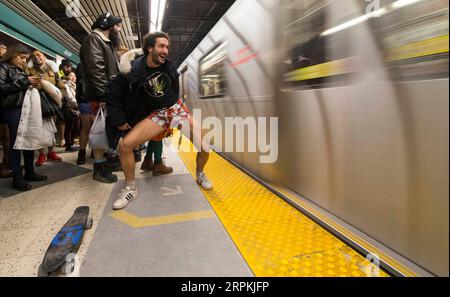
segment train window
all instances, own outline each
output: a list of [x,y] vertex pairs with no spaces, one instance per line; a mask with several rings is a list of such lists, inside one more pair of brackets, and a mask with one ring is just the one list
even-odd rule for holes
[[180,87],[181,95],[183,99],[187,99],[188,97],[188,89],[187,85],[188,81],[187,79],[187,75],[188,65],[181,70],[180,81]]
[[448,16],[449,18],[449,4],[447,0],[423,0],[421,1],[415,1],[408,5],[395,9],[395,4],[399,1],[391,1],[385,8],[391,11],[379,18],[374,18],[373,23],[377,34],[382,43],[386,64],[392,75],[395,80],[408,80],[442,78],[449,76],[448,68],[449,60],[448,49],[449,51],[449,43],[448,39],[449,29]]
[[205,99],[215,97],[220,97],[225,95],[226,91],[225,63],[227,55],[226,50],[226,43],[223,43],[216,46],[213,50],[200,60],[200,96]]
[[370,11],[366,11],[365,2],[353,6],[349,0],[338,0],[332,1],[286,0],[290,5],[289,25],[285,31],[288,48],[287,54],[284,61],[286,68],[284,80],[287,86],[312,88],[332,86],[343,82],[347,82],[356,71],[358,53],[351,52],[350,43],[353,30],[364,24],[368,26],[372,32],[384,57],[385,66],[394,80],[404,80],[427,79],[448,77],[449,49],[448,33],[449,29],[448,17],[449,17],[448,0],[388,0],[380,1],[380,7]]
[[[290,23],[285,31],[286,39],[289,42],[287,56],[284,61],[286,68],[284,80],[288,86],[312,88],[330,86],[347,81],[353,70],[349,44],[350,34],[345,31],[323,36],[324,29],[329,27],[330,20],[326,17],[325,8],[333,3],[333,1],[308,1],[292,0],[289,6],[290,18]],[[345,0],[341,5],[345,5]]]

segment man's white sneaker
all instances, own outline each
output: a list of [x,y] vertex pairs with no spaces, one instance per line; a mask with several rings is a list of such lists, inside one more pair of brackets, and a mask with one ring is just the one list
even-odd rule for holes
[[204,173],[202,173],[198,175],[197,179],[197,183],[205,190],[210,190],[214,187],[213,186],[212,182],[210,182]]
[[125,187],[121,192],[119,195],[119,199],[114,203],[113,208],[115,210],[119,210],[125,208],[130,203],[137,198],[138,194],[137,190],[129,187]]

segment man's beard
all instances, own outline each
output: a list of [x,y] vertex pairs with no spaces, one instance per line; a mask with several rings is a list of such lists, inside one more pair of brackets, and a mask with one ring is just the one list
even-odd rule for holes
[[154,64],[160,66],[161,64],[160,60],[159,59],[159,55],[155,52],[153,53],[152,54],[152,59]]
[[110,35],[109,37],[115,49],[119,48],[120,42],[119,32],[114,30],[112,30],[110,31]]

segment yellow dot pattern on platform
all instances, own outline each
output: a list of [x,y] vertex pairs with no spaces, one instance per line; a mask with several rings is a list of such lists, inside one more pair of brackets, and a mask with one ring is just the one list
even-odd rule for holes
[[[217,154],[212,152],[208,163],[205,169],[205,173],[215,186],[213,190],[203,192],[249,266],[257,277],[349,277],[388,276],[351,248],[294,208]],[[190,142],[184,137],[179,154],[194,177],[196,155]],[[178,133],[173,139],[179,139]]]

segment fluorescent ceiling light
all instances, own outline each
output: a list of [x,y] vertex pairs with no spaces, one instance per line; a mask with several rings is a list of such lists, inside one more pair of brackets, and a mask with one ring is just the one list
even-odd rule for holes
[[387,14],[395,10],[418,2],[423,0],[399,0],[395,2],[370,13],[366,13],[366,14],[356,18],[334,27],[323,32],[320,36],[325,36],[330,35],[349,28],[364,22],[370,19],[370,18],[379,17],[383,15]]
[[165,14],[165,12],[167,4],[167,0],[150,0],[150,22],[149,20],[150,26],[150,32],[152,32],[161,31]]
[[392,4],[392,8],[395,9],[401,8],[415,3],[420,1],[422,0],[399,0]]

